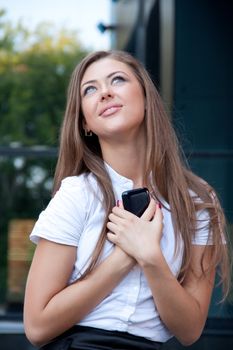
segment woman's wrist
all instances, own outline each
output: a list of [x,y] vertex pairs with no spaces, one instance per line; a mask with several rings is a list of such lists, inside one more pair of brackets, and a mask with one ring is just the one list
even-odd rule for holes
[[129,270],[133,268],[136,263],[136,260],[125,252],[120,248],[117,246],[116,245],[112,254],[115,258],[116,259],[116,263],[118,263],[121,268]]
[[136,260],[140,267],[144,269],[145,268],[152,267],[157,268],[155,267],[160,267],[164,260],[164,257],[162,251],[160,247],[157,247],[159,248],[152,253],[148,253],[140,254],[140,255]]

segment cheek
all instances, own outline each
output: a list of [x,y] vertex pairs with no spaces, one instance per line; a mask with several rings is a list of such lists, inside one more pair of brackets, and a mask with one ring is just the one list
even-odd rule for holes
[[131,99],[134,103],[135,107],[139,108],[144,110],[145,106],[145,97],[143,92],[140,86],[135,86],[134,89],[131,90]]
[[140,113],[144,115],[145,109],[145,98],[143,94],[142,96],[142,93],[137,91],[136,90],[134,95],[133,93],[132,102],[133,102],[132,104],[135,111],[138,111],[139,115]]
[[91,102],[89,103],[86,101],[81,104],[82,113],[86,122],[88,123],[89,122],[91,117],[93,113],[92,103]]

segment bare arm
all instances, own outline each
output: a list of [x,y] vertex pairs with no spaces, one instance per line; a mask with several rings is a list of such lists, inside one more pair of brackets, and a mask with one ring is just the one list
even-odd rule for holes
[[105,260],[84,280],[75,282],[71,285],[67,286],[68,280],[71,274],[76,257],[77,247],[58,244],[42,239],[41,239],[36,249],[32,264],[29,272],[25,295],[24,316],[25,331],[27,336],[32,343],[38,346],[48,342],[78,322],[85,316],[111,292],[114,288],[130,270],[136,262],[124,253],[121,249],[115,248],[112,254]]
[[[142,267],[151,289],[156,306],[163,321],[172,334],[184,345],[189,345],[195,342],[200,336],[203,330],[207,316],[214,283],[215,272],[213,271],[206,276],[202,276],[201,266],[200,263],[204,248],[203,246],[192,246],[192,268],[181,285],[172,274],[162,254],[155,262],[143,262]],[[205,259],[206,267],[209,260],[210,247],[208,252],[206,252]]]
[[[215,270],[205,276],[202,274],[201,265],[201,258],[204,251],[204,246],[192,246],[192,267],[186,277],[182,285],[178,282],[176,278],[172,273],[164,257],[160,247],[163,223],[163,215],[157,204],[152,200],[146,212],[144,213],[142,218],[138,218],[130,213],[120,208],[113,208],[113,212],[109,217],[108,229],[113,233],[108,233],[108,238],[136,260],[143,270],[151,289],[155,304],[164,323],[170,331],[183,345],[189,345],[198,339],[203,329],[207,316],[212,291],[214,283]],[[205,253],[204,264],[206,268],[210,260],[211,245]]]

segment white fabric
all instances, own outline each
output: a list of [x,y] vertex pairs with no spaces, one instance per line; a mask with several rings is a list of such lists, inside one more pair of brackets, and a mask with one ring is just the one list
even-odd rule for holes
[[[51,241],[78,247],[77,259],[70,279],[70,283],[77,280],[86,267],[94,249],[100,233],[105,215],[102,203],[102,196],[94,176],[92,174],[69,177],[63,180],[61,187],[47,207],[40,215],[30,236],[31,240],[36,244],[41,237]],[[114,290],[89,314],[79,323],[82,325],[110,330],[124,331],[156,341],[164,342],[172,336],[160,318],[145,277],[139,266],[135,266]],[[183,243],[179,242],[179,253],[174,257],[175,238],[170,211],[163,209],[164,221],[164,227],[161,242],[161,247],[166,260],[173,274],[177,277],[181,266],[183,250]],[[116,200],[121,198],[122,191],[133,189],[133,182],[117,173],[106,164],[106,168],[110,175],[115,193]],[[197,231],[193,244],[207,244],[208,232],[206,227]],[[102,259],[106,258],[111,252],[113,248],[113,244],[106,240]],[[198,214],[205,222],[209,218],[204,211]],[[169,204],[165,204],[169,209]]]

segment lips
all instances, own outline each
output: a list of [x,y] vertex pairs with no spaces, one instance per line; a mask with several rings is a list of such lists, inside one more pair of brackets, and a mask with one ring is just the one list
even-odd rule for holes
[[108,116],[113,114],[122,108],[122,105],[120,104],[110,104],[108,105],[101,109],[101,110],[99,114],[99,116]]

